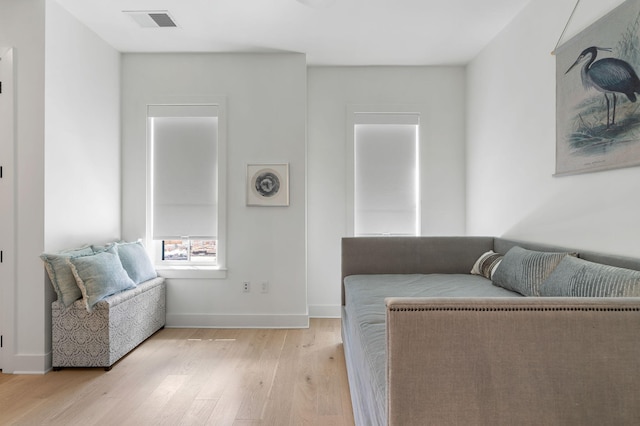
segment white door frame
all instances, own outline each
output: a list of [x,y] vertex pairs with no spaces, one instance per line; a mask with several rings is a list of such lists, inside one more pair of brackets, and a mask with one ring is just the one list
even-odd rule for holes
[[2,335],[2,346],[0,350],[0,368],[4,371],[12,371],[9,365],[14,346],[14,311],[16,267],[15,250],[16,245],[15,184],[15,114],[14,110],[15,100],[14,79],[15,69],[13,48],[0,48],[0,79],[2,83],[0,97],[0,164],[2,175],[0,179],[0,218],[0,250],[2,254],[2,261],[0,265],[0,335]]

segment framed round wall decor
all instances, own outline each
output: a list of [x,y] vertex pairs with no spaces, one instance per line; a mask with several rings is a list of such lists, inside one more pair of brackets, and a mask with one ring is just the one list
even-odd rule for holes
[[279,164],[247,164],[247,206],[289,206],[289,163],[281,163]]

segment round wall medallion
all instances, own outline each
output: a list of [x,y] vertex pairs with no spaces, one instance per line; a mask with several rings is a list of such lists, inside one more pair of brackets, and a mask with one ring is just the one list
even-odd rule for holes
[[248,206],[289,206],[289,163],[278,163],[276,164],[247,164],[246,201]]
[[270,170],[260,170],[254,177],[254,188],[256,192],[260,195],[264,197],[272,197],[279,193],[281,181],[278,175],[274,171]]

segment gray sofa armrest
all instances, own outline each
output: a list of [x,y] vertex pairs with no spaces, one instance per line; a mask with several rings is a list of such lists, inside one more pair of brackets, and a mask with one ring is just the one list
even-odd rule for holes
[[461,424],[511,425],[518,424],[640,424],[640,406],[637,401],[640,390],[640,298],[533,298],[485,298],[387,298],[387,337],[388,425]]
[[438,273],[469,273],[473,265],[481,254],[493,248],[494,237],[356,237],[342,239],[342,302],[344,306],[344,278],[349,275],[364,274],[406,274],[417,273],[421,274]]

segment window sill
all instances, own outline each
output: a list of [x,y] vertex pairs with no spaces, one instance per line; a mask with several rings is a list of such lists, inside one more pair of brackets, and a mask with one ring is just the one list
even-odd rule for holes
[[227,275],[227,269],[214,266],[157,266],[156,269],[159,276],[170,279],[226,279]]

